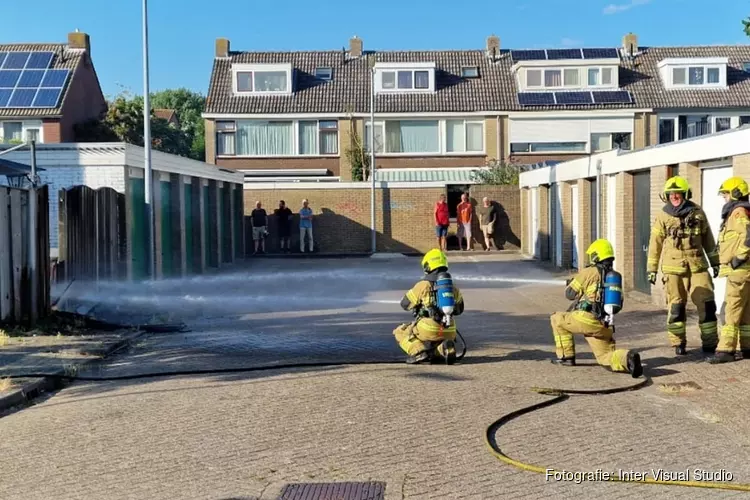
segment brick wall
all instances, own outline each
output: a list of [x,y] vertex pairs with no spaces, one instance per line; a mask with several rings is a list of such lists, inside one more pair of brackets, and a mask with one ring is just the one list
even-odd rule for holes
[[[282,199],[295,214],[291,232],[293,248],[299,248],[298,213],[303,199],[308,199],[314,214],[313,229],[314,240],[319,251],[325,253],[340,253],[369,252],[371,248],[370,237],[370,190],[362,188],[313,188],[309,189],[278,189],[270,190],[248,189],[244,191],[245,215],[249,216],[259,200],[270,215]],[[403,252],[424,252],[436,246],[434,223],[434,205],[440,194],[446,193],[444,188],[387,188],[376,190],[376,211],[377,245],[378,251]],[[518,187],[482,186],[472,193],[472,201],[476,202],[475,193],[485,196],[489,196],[503,207],[506,215],[504,223],[502,213],[498,224],[496,242],[505,242],[506,248],[518,248],[520,228],[520,195]],[[276,223],[273,217],[269,217],[271,237],[267,242],[269,251],[276,251],[278,247]],[[483,239],[477,225],[473,235],[480,243]],[[252,232],[248,226],[246,233],[250,250]],[[453,222],[449,235],[455,235],[456,226]],[[250,223],[246,216],[246,225]]]
[[59,119],[44,119],[42,125],[43,130],[42,134],[44,143],[62,143],[62,136],[61,125]]
[[578,226],[577,250],[578,258],[578,267],[581,268],[586,265],[586,257],[585,252],[592,241],[592,219],[591,212],[593,208],[591,205],[591,195],[592,181],[585,179],[580,179],[577,183],[579,195],[578,198],[578,215],[579,219]]
[[634,233],[635,229],[634,212],[634,186],[633,175],[627,172],[624,172],[617,175],[617,193],[622,193],[621,197],[617,201],[617,224],[616,233],[617,245],[620,249],[623,283],[624,289],[632,289],[633,285],[632,280],[632,276],[634,276]]
[[216,164],[216,145],[215,124],[214,120],[204,119],[205,133],[205,159],[206,163],[212,164]]
[[93,189],[109,187],[121,193],[125,193],[125,167],[117,166],[85,167],[71,166],[63,166],[59,167],[45,166],[46,170],[39,173],[41,181],[49,185],[50,248],[57,249],[58,245],[58,219],[59,193],[60,189],[81,185],[85,185]]
[[733,170],[733,175],[743,177],[745,180],[750,179],[750,154],[746,154],[744,155],[739,155],[734,157],[732,162]]
[[648,126],[646,115],[645,113],[640,113],[635,115],[634,120],[634,136],[632,142],[634,150],[642,149],[647,146],[648,140],[647,128]]
[[[495,228],[494,241],[497,248],[507,248],[520,249],[521,243],[521,212],[520,208],[521,204],[520,194],[517,186],[472,185],[469,191],[471,200],[475,207],[480,206],[484,197],[488,197],[495,206],[498,213]],[[474,237],[482,247],[483,238],[478,217],[474,217],[472,232]]]
[[572,201],[571,184],[567,182],[563,182],[559,184],[560,188],[560,197],[561,201],[560,205],[563,217],[562,222],[562,268],[568,268],[572,267],[573,245],[572,208]]
[[[679,172],[680,176],[686,178],[691,189],[692,193],[692,200],[699,204],[701,203],[701,195],[702,191],[701,187],[702,181],[702,173],[698,162],[679,163]],[[662,185],[656,188],[660,193],[664,187],[664,183]],[[652,190],[655,188],[652,185]]]
[[[489,159],[498,159],[500,154],[498,147],[498,120],[494,117],[488,117],[485,120],[484,132],[485,131],[484,137],[486,157]],[[500,139],[500,149],[502,149],[502,139]]]

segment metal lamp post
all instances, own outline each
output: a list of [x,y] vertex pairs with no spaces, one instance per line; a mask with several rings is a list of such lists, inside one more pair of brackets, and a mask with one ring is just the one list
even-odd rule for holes
[[376,254],[376,242],[377,236],[375,216],[375,127],[375,60],[373,56],[370,62],[371,80],[371,87],[370,106],[371,110],[370,115],[370,160],[371,194],[371,252]]
[[144,100],[143,104],[144,126],[144,181],[145,187],[144,191],[145,205],[148,229],[148,247],[149,275],[151,279],[155,279],[155,260],[156,256],[155,247],[155,234],[153,200],[152,192],[153,186],[153,175],[151,161],[151,138],[150,115],[151,108],[150,103],[149,76],[148,35],[148,13],[147,0],[143,0],[143,19],[142,23],[143,37],[143,70]]

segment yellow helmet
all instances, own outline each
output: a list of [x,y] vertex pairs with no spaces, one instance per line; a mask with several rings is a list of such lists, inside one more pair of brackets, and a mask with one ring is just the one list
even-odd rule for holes
[[678,176],[674,176],[666,181],[663,193],[666,195],[673,192],[683,193],[684,199],[691,199],[692,193],[687,180],[685,178]]
[[592,264],[596,264],[606,259],[615,257],[614,250],[610,242],[605,239],[598,239],[591,244],[587,250],[586,253],[589,257]]
[[439,249],[432,249],[425,254],[422,260],[422,266],[425,273],[431,272],[438,268],[443,267],[448,268],[448,263],[446,255]]
[[728,193],[732,200],[737,200],[750,194],[750,190],[746,181],[740,177],[735,176],[728,179],[723,182],[719,189],[719,194]]

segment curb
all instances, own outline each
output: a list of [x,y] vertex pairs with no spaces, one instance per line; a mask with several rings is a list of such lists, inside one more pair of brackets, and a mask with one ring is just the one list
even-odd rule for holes
[[[72,382],[72,380],[51,377],[29,379],[16,390],[5,396],[0,397],[0,413],[17,406],[26,405],[44,393],[52,392],[61,389]],[[76,371],[84,370],[100,362],[128,345],[146,333],[145,331],[139,331],[132,333],[127,333],[117,340],[102,348],[89,350],[85,349],[79,352],[89,355],[101,356],[99,359],[78,362],[72,365]],[[65,369],[61,368],[53,372],[54,375],[65,375]]]

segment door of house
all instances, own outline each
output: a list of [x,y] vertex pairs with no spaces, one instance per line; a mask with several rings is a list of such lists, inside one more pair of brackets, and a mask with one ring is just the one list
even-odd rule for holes
[[651,227],[650,212],[650,206],[651,202],[650,195],[650,171],[634,173],[633,178],[634,194],[633,201],[634,209],[633,213],[634,231],[633,239],[634,247],[634,288],[639,291],[649,294],[651,293],[651,287],[647,277],[647,258]]
[[[718,234],[721,223],[721,213],[724,203],[723,198],[718,195],[718,190],[722,182],[733,175],[733,168],[729,166],[706,169],[702,169],[702,182],[701,191],[702,195],[700,203],[706,215],[715,239],[718,239]],[[717,309],[720,312],[724,301],[726,278],[718,278],[714,280],[715,298]]]

